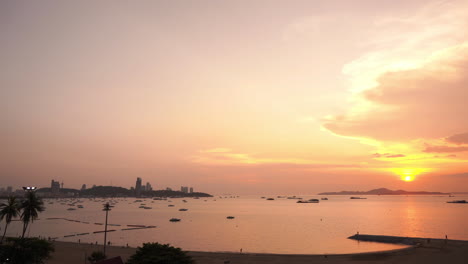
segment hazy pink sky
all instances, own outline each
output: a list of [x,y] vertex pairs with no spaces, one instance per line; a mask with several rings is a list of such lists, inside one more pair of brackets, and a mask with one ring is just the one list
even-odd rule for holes
[[191,186],[197,190],[213,193],[313,193],[323,191],[367,189],[380,187],[413,190],[468,191],[468,108],[465,103],[468,96],[468,7],[467,1],[248,1],[0,1],[0,185],[27,185],[48,186],[51,179],[63,181],[66,187],[79,188],[83,184],[133,186],[138,176],[157,188]]

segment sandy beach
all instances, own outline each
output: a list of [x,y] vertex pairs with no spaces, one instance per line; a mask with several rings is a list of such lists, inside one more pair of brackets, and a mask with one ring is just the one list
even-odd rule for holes
[[[468,241],[432,239],[430,241],[424,240],[419,245],[399,250],[381,252],[353,254],[333,255],[299,255],[277,254],[226,253],[210,252],[188,252],[198,264],[207,264],[224,263],[228,260],[230,264],[277,263],[328,263],[332,264],[337,263],[360,263],[364,264],[369,263],[422,263],[426,264],[435,263],[465,263],[468,259]],[[55,251],[50,259],[45,262],[47,264],[81,264],[86,263],[86,257],[90,255],[92,251],[102,250],[102,246],[96,245],[62,242],[54,241]],[[107,249],[108,257],[121,256],[125,262],[135,251],[135,248],[130,248],[114,246],[110,246]]]

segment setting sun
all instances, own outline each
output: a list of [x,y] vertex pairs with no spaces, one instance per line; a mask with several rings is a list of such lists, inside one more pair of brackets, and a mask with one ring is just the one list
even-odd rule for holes
[[402,176],[403,180],[409,182],[409,181],[413,181],[414,180],[414,176],[408,176],[410,175],[406,176]]
[[414,181],[416,176],[421,174],[422,173],[429,171],[429,169],[425,168],[395,168],[391,169],[392,172],[400,176],[401,180],[408,182],[413,181]]

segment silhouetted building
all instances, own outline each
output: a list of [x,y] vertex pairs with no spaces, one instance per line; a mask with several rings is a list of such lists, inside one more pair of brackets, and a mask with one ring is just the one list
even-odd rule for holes
[[168,191],[172,191],[172,188],[168,187],[165,189]]
[[[58,195],[60,191],[60,183],[57,181],[51,180],[51,194],[54,195]],[[63,186],[63,183],[62,184]]]
[[13,191],[13,190],[12,186],[7,186],[6,191],[8,193],[12,193]]
[[181,186],[181,192],[188,193],[188,188],[189,187]]
[[138,198],[139,197],[141,196],[142,186],[142,180],[139,176],[136,181],[135,190],[135,194]]
[[87,189],[87,188],[86,184],[83,184],[81,189],[82,191]]
[[152,191],[153,190],[151,185],[148,181],[146,184],[146,186],[145,190],[148,191]]
[[193,193],[193,187],[190,187],[190,193]]

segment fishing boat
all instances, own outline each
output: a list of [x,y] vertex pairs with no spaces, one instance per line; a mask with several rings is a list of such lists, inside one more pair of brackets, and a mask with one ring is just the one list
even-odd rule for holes
[[447,203],[468,203],[466,200],[455,200],[453,201],[447,201]]
[[319,203],[319,200],[317,199],[310,199],[308,200],[304,201],[300,200],[296,202],[298,203]]

